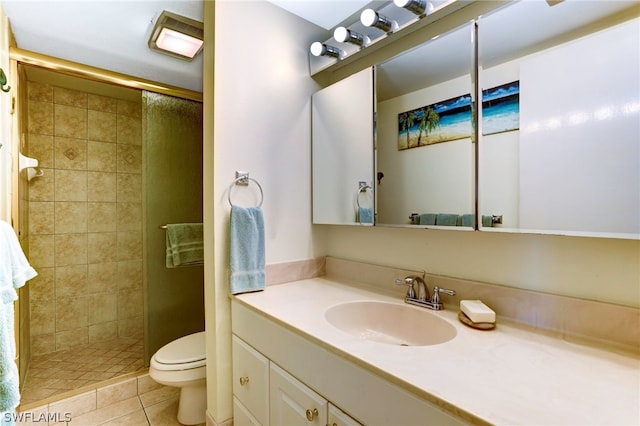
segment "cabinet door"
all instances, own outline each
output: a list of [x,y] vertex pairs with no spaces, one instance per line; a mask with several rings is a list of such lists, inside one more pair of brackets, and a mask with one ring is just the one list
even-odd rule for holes
[[328,402],[321,396],[312,390],[275,364],[270,363],[270,424],[274,425],[301,426],[315,425],[320,426],[325,426],[327,421],[327,410]]
[[328,419],[327,426],[362,426],[361,424],[334,405],[329,403],[328,410]]
[[236,426],[263,426],[250,412],[235,396],[233,399],[233,425]]
[[[233,394],[260,424],[268,425],[269,413],[268,415],[269,397],[269,360],[236,336],[232,335],[232,342],[233,370]],[[234,403],[234,418],[236,415]]]

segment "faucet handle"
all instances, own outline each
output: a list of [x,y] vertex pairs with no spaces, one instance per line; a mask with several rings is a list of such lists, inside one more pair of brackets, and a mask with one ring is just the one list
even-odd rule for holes
[[453,296],[457,293],[453,290],[452,290],[441,288],[437,286],[434,286],[432,300],[431,298],[431,302],[435,304],[440,303],[439,294],[439,293],[443,293],[452,296]]
[[395,284],[398,285],[407,285],[408,287],[406,297],[409,298],[415,299],[416,295],[415,296],[414,279],[411,277],[407,277],[403,279],[396,279]]

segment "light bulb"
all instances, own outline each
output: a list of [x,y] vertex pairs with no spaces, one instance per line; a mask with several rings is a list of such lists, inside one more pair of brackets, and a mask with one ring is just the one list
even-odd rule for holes
[[344,27],[337,27],[334,32],[334,39],[339,42],[344,43],[350,43],[355,44],[362,47],[366,46],[370,41],[368,37],[366,36],[350,30]]
[[372,9],[365,9],[361,14],[360,20],[363,25],[367,27],[374,27],[379,29],[385,32],[391,32],[397,29],[397,23],[394,21],[380,14]]
[[404,8],[417,15],[423,15],[427,9],[427,4],[426,0],[394,0],[394,4],[398,7]]
[[324,56],[329,56],[334,57],[339,59],[343,57],[344,53],[343,51],[333,46],[327,45],[323,43],[319,42],[315,42],[311,44],[310,49],[311,54],[317,57]]

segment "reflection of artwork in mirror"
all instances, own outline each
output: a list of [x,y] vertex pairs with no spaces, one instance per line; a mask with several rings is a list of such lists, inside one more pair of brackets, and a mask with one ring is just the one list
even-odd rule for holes
[[470,94],[460,96],[398,114],[398,150],[402,150],[471,137],[471,98]]
[[512,82],[488,89],[482,91],[482,129],[483,135],[495,134],[519,129],[519,81]]

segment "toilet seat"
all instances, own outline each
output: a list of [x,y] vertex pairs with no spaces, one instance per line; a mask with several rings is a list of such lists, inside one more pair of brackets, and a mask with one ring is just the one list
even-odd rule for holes
[[205,340],[205,332],[200,332],[184,336],[165,345],[156,352],[151,360],[151,367],[160,370],[168,371],[185,370],[202,367],[206,366]]

